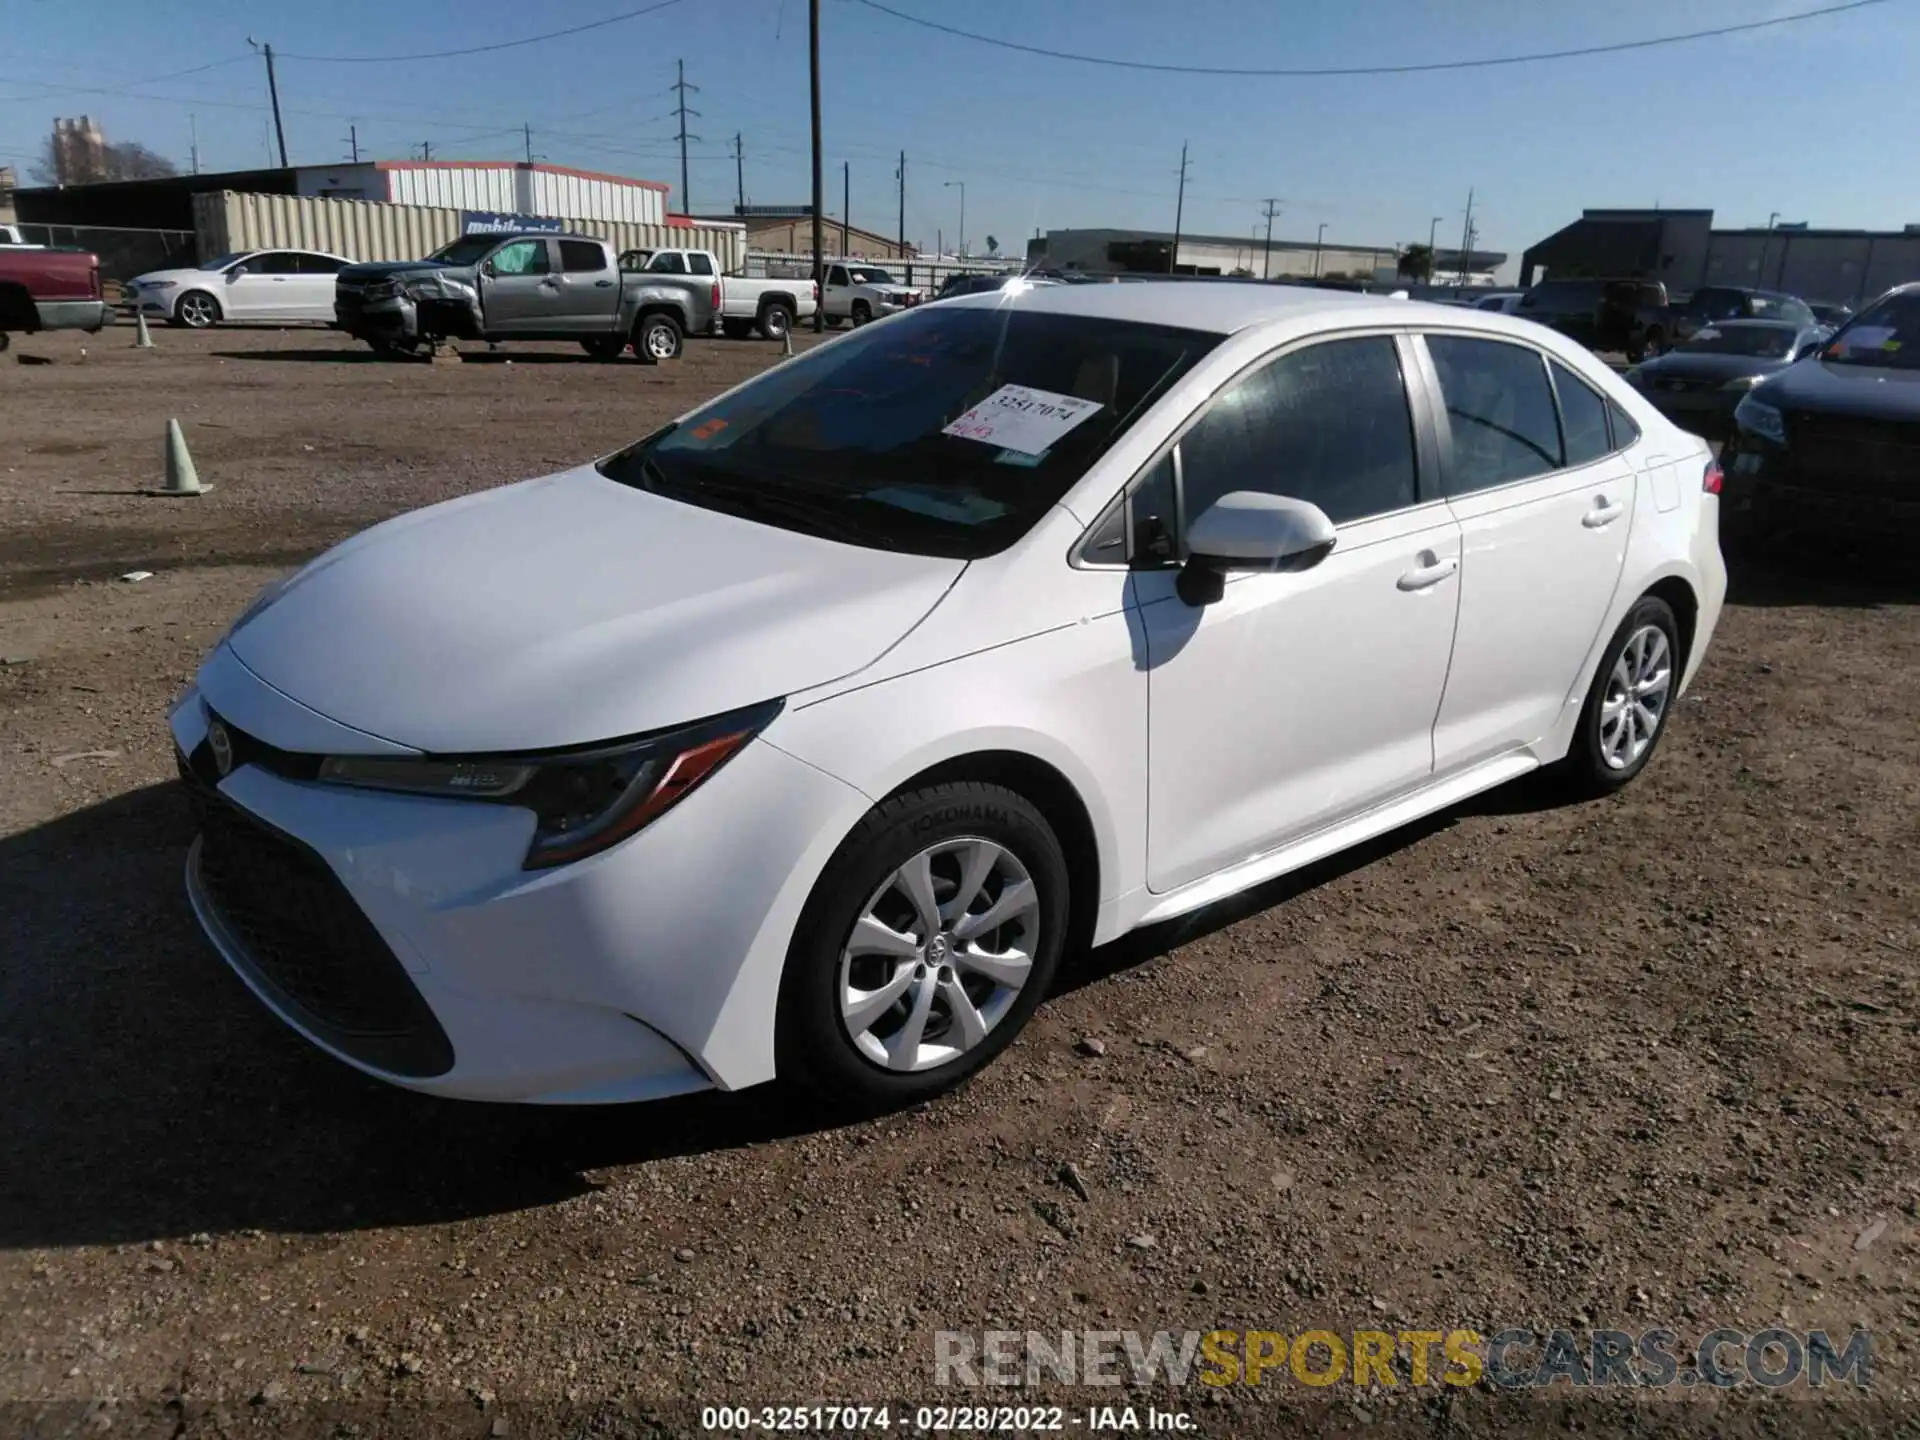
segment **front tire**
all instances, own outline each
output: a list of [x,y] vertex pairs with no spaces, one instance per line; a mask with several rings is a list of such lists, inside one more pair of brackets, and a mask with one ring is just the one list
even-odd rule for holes
[[637,356],[643,363],[654,365],[677,358],[682,354],[683,338],[681,328],[672,316],[664,313],[644,315],[636,324],[633,339],[633,347]]
[[851,313],[852,323],[856,326],[863,326],[873,319],[870,305],[865,300],[858,300],[853,303]]
[[1044,998],[1063,949],[1069,913],[1068,868],[1058,839],[1040,811],[1021,795],[998,785],[962,781],[899,794],[870,811],[829,862],[799,920],[782,979],[776,1042],[778,1073],[837,1107],[865,1110],[914,1104],[957,1087],[1006,1048]]
[[191,290],[181,296],[176,303],[173,318],[175,324],[195,329],[209,328],[218,323],[223,316],[218,301],[209,293],[199,290]]
[[1610,793],[1630,783],[1646,767],[1665,732],[1682,674],[1678,623],[1670,606],[1657,596],[1643,596],[1629,612],[1607,644],[1583,707],[1573,743],[1562,765],[1562,777],[1572,793],[1591,797]]

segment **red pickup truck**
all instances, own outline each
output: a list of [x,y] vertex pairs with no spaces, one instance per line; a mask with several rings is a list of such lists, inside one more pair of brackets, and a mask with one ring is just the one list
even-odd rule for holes
[[30,333],[43,330],[76,329],[95,333],[108,323],[113,313],[104,298],[98,259],[94,254],[77,250],[0,248],[0,351],[7,348],[10,332]]

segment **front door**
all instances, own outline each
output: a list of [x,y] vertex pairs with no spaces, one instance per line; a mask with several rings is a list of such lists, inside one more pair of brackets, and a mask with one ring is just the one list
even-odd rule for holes
[[1424,341],[1444,404],[1441,451],[1449,504],[1461,523],[1463,546],[1460,616],[1452,667],[1435,730],[1435,766],[1440,773],[1533,745],[1584,699],[1582,667],[1609,611],[1622,570],[1635,502],[1635,477],[1623,447],[1611,440],[1606,400],[1567,367],[1526,346],[1478,337],[1430,334]]
[[1397,344],[1389,335],[1312,342],[1259,365],[1225,387],[1177,446],[1180,530],[1223,493],[1262,490],[1314,502],[1338,525],[1338,542],[1327,557],[1305,571],[1230,576],[1221,601],[1195,608],[1178,598],[1174,568],[1136,572],[1134,588],[1150,681],[1148,888],[1165,892],[1272,849],[1423,784],[1432,772],[1432,722],[1444,688],[1459,596],[1459,529],[1444,501],[1426,489]]
[[234,320],[278,320],[297,318],[291,312],[296,303],[288,287],[298,271],[295,258],[290,252],[267,251],[255,254],[225,272],[225,285],[219,297],[224,318]]
[[505,336],[559,334],[565,330],[561,317],[562,290],[549,254],[549,241],[535,237],[511,241],[494,252],[483,275],[483,302],[489,333]]

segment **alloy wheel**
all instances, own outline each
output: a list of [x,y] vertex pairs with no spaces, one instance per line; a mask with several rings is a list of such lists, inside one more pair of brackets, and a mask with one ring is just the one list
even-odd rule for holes
[[213,325],[219,316],[214,302],[210,297],[199,294],[190,294],[181,300],[179,306],[179,318],[187,325],[193,328],[204,328]]
[[1633,631],[1614,662],[1599,711],[1600,749],[1603,762],[1612,769],[1625,770],[1639,760],[1652,744],[1667,711],[1672,685],[1671,651],[1666,634],[1659,626],[1647,625]]
[[953,1061],[979,1045],[1012,1008],[1027,983],[1040,943],[1041,897],[1024,864],[1006,847],[984,838],[964,837],[939,842],[910,857],[871,894],[843,948],[839,968],[839,1005],[844,1032],[866,1059],[892,1072],[924,1071]]

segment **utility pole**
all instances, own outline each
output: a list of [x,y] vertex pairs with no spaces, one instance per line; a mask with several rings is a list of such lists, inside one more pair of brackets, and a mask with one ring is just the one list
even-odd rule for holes
[[431,141],[423,141],[421,146],[423,162],[431,162]]
[[277,79],[272,48],[270,44],[258,44],[249,38],[248,43],[260,49],[264,58],[280,165],[284,169],[288,164],[287,152],[277,87]]
[[1324,232],[1327,227],[1326,222],[1320,222],[1317,232],[1314,259],[1313,275],[1316,280],[1321,276],[1322,251]]
[[199,174],[199,163],[197,141],[197,115],[191,112],[189,116],[190,136],[190,165],[191,173]]
[[1463,229],[1461,252],[1459,261],[1458,282],[1459,288],[1464,289],[1466,284],[1467,268],[1469,264],[1473,232],[1472,216],[1474,201],[1474,189],[1470,187]]
[[530,122],[523,122],[523,138],[525,161],[530,167],[533,159],[531,145]]
[[966,259],[965,228],[966,185],[964,181],[949,181],[943,183],[943,188],[958,188],[960,192],[960,221],[957,245],[959,259]]
[[825,326],[825,278],[823,260],[823,207],[820,38],[820,0],[809,0],[809,37],[811,136],[813,278],[817,301],[814,316],[815,334],[823,333]]
[[736,163],[737,193],[737,213],[744,211],[745,204],[744,183],[743,135],[737,131],[734,143]]
[[677,110],[679,121],[679,131],[677,137],[680,149],[682,180],[681,192],[683,212],[690,215],[692,211],[690,199],[687,144],[690,139],[698,141],[701,137],[689,134],[685,125],[689,116],[699,117],[700,112],[687,108],[686,97],[689,91],[698,92],[699,88],[684,81],[684,60],[678,60],[677,64],[677,80],[673,88],[678,94]]
[[849,231],[850,223],[850,162],[843,161],[843,201],[842,224],[842,243],[841,248],[843,259],[850,253]]
[[898,234],[900,257],[905,260],[907,248],[905,230],[906,170],[906,157],[904,149],[900,154],[897,176],[899,193]]
[[1183,220],[1184,192],[1188,166],[1188,145],[1183,140],[1176,210],[1176,220],[1172,245],[1170,249],[1168,275],[1174,274],[1177,266],[1177,257]]
[[351,163],[358,164],[360,159],[357,141],[357,125],[350,122],[349,133],[350,159]]
[[1273,222],[1279,203],[1277,199],[1270,198],[1265,201],[1266,232],[1262,276],[1263,280],[1270,278],[1271,243]]

